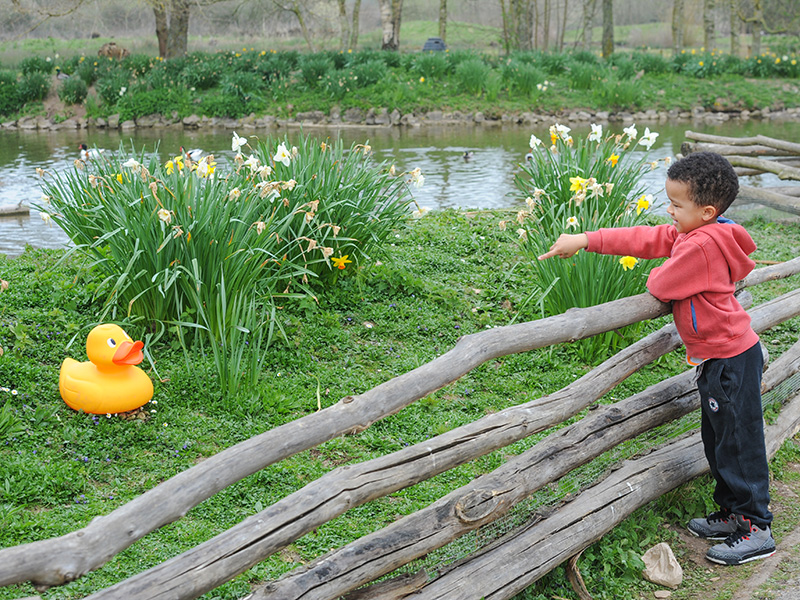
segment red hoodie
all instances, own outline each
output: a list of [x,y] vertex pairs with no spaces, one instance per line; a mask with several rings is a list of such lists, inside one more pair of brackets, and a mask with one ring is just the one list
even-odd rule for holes
[[702,226],[686,234],[679,234],[674,225],[642,226],[627,228],[602,229],[588,233],[588,251],[614,255],[629,255],[645,259],[669,257],[661,266],[651,269],[646,286],[652,295],[664,302],[672,302],[674,321],[689,356],[703,359],[732,357],[752,347],[760,339],[750,326],[750,317],[733,295],[736,283],[752,271],[755,263],[748,257],[757,247],[745,228],[731,222],[718,222]]

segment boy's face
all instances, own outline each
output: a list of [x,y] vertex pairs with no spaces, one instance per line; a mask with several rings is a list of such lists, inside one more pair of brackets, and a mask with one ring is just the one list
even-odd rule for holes
[[667,179],[665,187],[669,202],[666,211],[672,218],[678,233],[688,233],[701,226],[712,222],[716,217],[716,209],[712,206],[699,206],[692,201],[690,185],[686,182]]

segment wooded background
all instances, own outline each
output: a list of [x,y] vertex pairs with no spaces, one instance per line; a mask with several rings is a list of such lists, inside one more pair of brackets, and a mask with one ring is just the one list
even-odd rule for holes
[[167,36],[175,38],[165,51],[165,58],[187,52],[186,36],[238,36],[248,45],[258,40],[267,47],[272,38],[303,37],[311,48],[358,48],[359,33],[381,30],[384,50],[420,50],[402,46],[400,32],[403,21],[438,21],[439,36],[447,40],[447,22],[471,23],[498,28],[498,46],[505,50],[591,48],[609,54],[615,49],[614,26],[643,26],[628,33],[627,46],[680,49],[692,46],[721,49],[742,55],[759,53],[761,34],[796,34],[800,29],[800,0],[441,0],[435,1],[411,0],[133,0],[0,0],[0,40],[34,37],[87,38],[93,35],[105,37],[155,34],[157,20],[161,20]]

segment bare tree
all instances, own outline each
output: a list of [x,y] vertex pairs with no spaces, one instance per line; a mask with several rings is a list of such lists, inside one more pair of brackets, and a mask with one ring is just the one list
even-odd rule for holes
[[739,54],[740,48],[740,41],[739,32],[741,24],[738,16],[739,4],[739,0],[729,0],[729,11],[730,33],[730,53],[735,56]]
[[672,37],[673,53],[678,55],[683,47],[684,18],[684,0],[674,0],[672,15]]
[[276,7],[286,12],[293,14],[297,20],[302,32],[305,41],[311,53],[316,51],[313,44],[312,36],[307,24],[304,12],[304,8],[300,0],[272,0]]
[[528,50],[532,48],[533,27],[533,11],[536,3],[529,0],[508,0],[508,5],[504,0],[500,0],[501,13],[503,25],[503,38],[506,52],[516,49],[521,50]]
[[403,0],[379,0],[380,4],[380,15],[382,31],[382,50],[398,51],[402,8]]
[[715,41],[715,23],[714,12],[715,4],[714,0],[704,0],[703,14],[704,36],[704,46],[707,51],[710,51],[714,49]]
[[569,3],[568,0],[564,0],[562,15],[559,30],[559,37],[557,43],[557,47],[559,51],[563,51],[565,36],[568,13],[568,7]]
[[184,56],[188,50],[188,33],[190,14],[189,0],[156,0],[147,2],[152,6],[155,19],[156,35],[158,42],[159,54],[162,58],[169,59]]
[[592,39],[592,31],[597,2],[597,0],[583,0],[582,7],[582,30],[580,36],[580,45],[583,50],[588,50]]
[[340,50],[346,50],[351,39],[350,22],[347,17],[346,4],[346,0],[337,0],[338,4],[339,14],[340,38]]
[[447,0],[440,0],[439,13],[439,36],[442,40],[446,42],[446,36],[447,14]]
[[64,2],[47,2],[42,6],[31,7],[23,6],[20,0],[11,0],[12,5],[16,11],[22,14],[35,14],[38,19],[25,33],[30,33],[47,21],[53,18],[63,17],[75,12],[84,4],[85,0],[67,0]]
[[360,13],[361,0],[355,0],[353,8],[352,19],[352,24],[350,46],[351,48],[356,49],[358,44],[358,37],[359,33],[360,21],[359,17]]
[[603,22],[602,43],[602,57],[609,57],[614,51],[614,33],[613,10],[613,0],[603,0],[602,7]]
[[550,0],[544,0],[543,15],[543,47],[546,51],[549,47],[550,43],[550,39],[549,35],[550,33],[551,11],[551,5]]

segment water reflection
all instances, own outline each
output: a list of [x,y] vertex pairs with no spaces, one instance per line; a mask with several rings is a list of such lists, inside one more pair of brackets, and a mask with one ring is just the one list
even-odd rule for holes
[[[515,190],[514,177],[528,149],[528,141],[532,132],[544,140],[548,137],[547,126],[528,127],[507,127],[478,125],[444,125],[415,128],[365,128],[361,127],[306,129],[306,133],[322,139],[340,139],[347,145],[369,141],[376,160],[395,164],[398,170],[405,171],[420,167],[425,177],[425,187],[412,190],[420,206],[434,209],[456,208],[471,209],[503,208],[518,209],[524,205]],[[79,156],[79,143],[84,142],[110,152],[117,151],[121,143],[127,148],[157,152],[162,161],[177,153],[180,147],[200,147],[214,154],[221,161],[231,161],[233,154],[230,149],[231,131],[226,129],[192,131],[172,128],[157,130],[139,130],[123,133],[117,130],[34,132],[24,131],[0,132],[0,206],[21,200],[38,205],[41,195],[35,168],[56,171],[68,169]],[[652,128],[661,133],[650,154],[653,159],[676,155],[684,138],[684,131],[690,128],[720,135],[736,136],[762,134],[791,139],[800,138],[800,123],[777,123],[750,121],[725,123],[711,127],[696,124],[656,125]],[[36,210],[32,210],[29,217],[0,217],[0,253],[15,255],[22,251],[26,243],[36,247],[59,248],[68,243],[67,237],[59,228],[45,224]],[[663,201],[664,167],[647,174],[645,184],[658,201]],[[252,141],[289,134],[290,138],[298,133],[297,129],[273,131],[238,131]],[[572,127],[575,137],[589,134],[589,124]],[[621,133],[623,125],[615,124],[606,128],[615,133]],[[472,152],[471,160],[463,160],[464,152]]]

